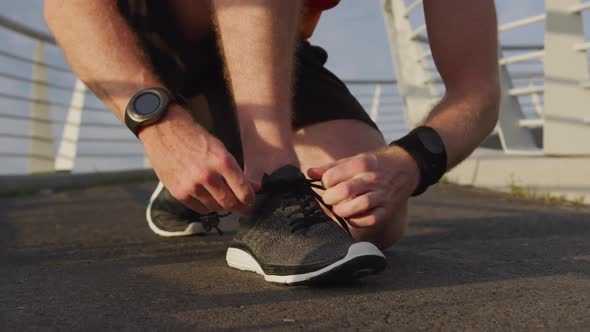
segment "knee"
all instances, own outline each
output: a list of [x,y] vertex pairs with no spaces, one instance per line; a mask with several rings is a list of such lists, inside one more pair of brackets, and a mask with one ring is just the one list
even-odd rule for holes
[[402,208],[398,210],[392,215],[388,216],[378,223],[378,226],[364,229],[357,228],[351,229],[353,237],[358,241],[365,241],[370,242],[382,250],[392,247],[394,245],[402,238],[406,231],[408,222],[407,211],[407,203]]

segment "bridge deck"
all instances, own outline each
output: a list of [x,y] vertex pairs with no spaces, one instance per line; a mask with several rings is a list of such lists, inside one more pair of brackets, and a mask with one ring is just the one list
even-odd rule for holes
[[146,330],[179,329],[227,329],[236,328],[269,329],[303,328],[308,329],[488,329],[581,329],[590,327],[590,209],[552,206],[449,185],[442,185],[412,202],[410,234],[396,247],[388,252],[389,266],[385,273],[353,287],[313,288],[300,287],[290,288],[267,284],[255,275],[235,272],[224,265],[224,250],[231,235],[173,239],[158,238],[149,231],[143,219],[143,209],[153,184],[95,188],[53,194],[0,198],[0,330],[31,330],[46,326],[64,330],[88,328]]

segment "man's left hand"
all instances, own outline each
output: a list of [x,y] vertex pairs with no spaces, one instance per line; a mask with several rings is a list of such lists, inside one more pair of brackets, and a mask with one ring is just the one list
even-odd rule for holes
[[374,226],[380,222],[388,220],[387,217],[392,215],[396,208],[400,206],[409,198],[416,188],[419,182],[419,171],[415,160],[404,150],[399,147],[393,146],[343,159],[315,168],[310,168],[307,173],[309,177],[316,180],[321,179],[326,189],[322,196],[325,203],[333,206],[333,212],[340,217],[346,218],[353,227],[364,228]]

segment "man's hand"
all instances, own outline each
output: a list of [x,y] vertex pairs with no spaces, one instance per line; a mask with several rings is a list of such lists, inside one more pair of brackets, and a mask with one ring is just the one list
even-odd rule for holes
[[387,147],[376,151],[362,154],[350,158],[346,158],[317,168],[310,168],[307,175],[314,179],[321,179],[323,184],[327,189],[322,196],[325,203],[333,206],[333,212],[340,217],[347,218],[351,226],[361,228],[371,227],[382,221],[386,221],[386,216],[391,215],[394,210],[409,198],[416,188],[419,182],[419,171],[416,163],[409,154],[399,147]]
[[172,105],[164,117],[158,122],[145,128],[140,132],[139,136],[143,143],[147,154],[159,178],[174,197],[192,209],[203,214],[214,211],[229,211],[244,215],[248,213],[248,206],[254,202],[254,191],[234,157],[228,152],[222,143],[193,121],[189,114],[177,105]]

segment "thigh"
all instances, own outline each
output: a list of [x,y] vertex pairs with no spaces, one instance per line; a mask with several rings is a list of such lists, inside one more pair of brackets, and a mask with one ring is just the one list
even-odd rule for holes
[[[358,120],[346,119],[342,120],[335,120],[318,123],[301,128],[295,132],[295,149],[301,164],[301,168],[304,173],[311,167],[315,167],[341,159],[377,149],[384,146],[385,142],[381,133],[371,126]],[[384,220],[376,227],[365,229],[351,228],[351,233],[356,240],[369,241],[383,249],[391,246],[401,238],[407,225],[407,202]]]

